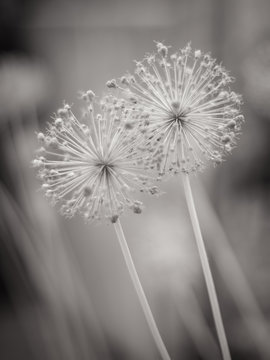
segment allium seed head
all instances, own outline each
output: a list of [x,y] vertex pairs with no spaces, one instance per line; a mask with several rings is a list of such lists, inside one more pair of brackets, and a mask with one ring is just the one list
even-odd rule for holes
[[[38,156],[33,162],[33,166],[39,169],[39,176],[43,183],[42,188],[47,196],[53,204],[58,202],[62,205],[60,209],[62,214],[71,217],[79,211],[87,220],[97,220],[105,217],[115,223],[126,206],[138,214],[142,212],[142,204],[131,197],[130,192],[134,190],[146,191],[153,195],[159,192],[155,187],[151,186],[150,178],[145,175],[141,177],[148,170],[143,160],[143,154],[140,148],[144,148],[145,137],[140,132],[140,111],[127,109],[124,101],[109,95],[102,99],[99,104],[92,104],[91,111],[86,110],[87,117],[83,117],[88,124],[83,123],[77,120],[70,108],[65,107],[59,110],[55,119],[49,126],[45,135],[37,134],[38,140],[43,140],[43,156]],[[93,92],[86,92],[88,101],[94,97]]]
[[168,47],[157,41],[157,52],[146,56],[144,60],[136,63],[135,76],[126,75],[124,80],[119,87],[132,108],[139,106],[149,116],[142,129],[148,136],[148,142],[145,148],[151,156],[149,166],[157,170],[159,174],[185,172],[189,173],[204,168],[208,160],[217,164],[221,162],[226,154],[230,152],[235,146],[243,117],[240,113],[241,97],[230,89],[230,84],[233,80],[229,73],[208,54],[204,54],[199,50],[193,51],[189,44],[183,49],[169,56],[169,51]]

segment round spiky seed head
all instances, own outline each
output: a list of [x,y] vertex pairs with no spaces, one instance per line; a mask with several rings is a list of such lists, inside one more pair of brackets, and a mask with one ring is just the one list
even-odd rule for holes
[[[129,109],[122,100],[110,95],[104,98],[98,103],[93,104],[91,111],[86,110],[87,116],[83,119],[89,123],[85,124],[77,119],[70,109],[65,108],[64,117],[62,109],[58,112],[61,122],[57,116],[47,129],[45,138],[43,156],[37,156],[32,165],[37,168],[39,176],[43,183],[42,189],[53,204],[59,203],[61,212],[65,216],[71,217],[77,212],[81,213],[86,220],[98,220],[106,217],[114,224],[126,207],[131,208],[137,214],[142,212],[142,203],[133,199],[131,191],[137,190],[155,193],[159,190],[152,190],[150,177],[146,176],[140,177],[141,173],[145,174],[149,170],[143,161],[144,153],[139,149],[144,147],[145,138],[140,131],[140,111]],[[38,138],[42,137],[38,134]]]
[[242,102],[241,97],[229,88],[233,80],[229,73],[208,54],[204,54],[199,50],[193,51],[190,44],[168,57],[168,47],[157,41],[157,52],[146,56],[144,60],[136,63],[134,81],[130,82],[124,87],[118,86],[133,108],[139,107],[150,115],[141,130],[144,134],[148,134],[148,141],[145,147],[148,155],[148,162],[150,167],[157,170],[159,177],[170,172],[174,174],[181,172],[191,173],[204,168],[207,162],[220,163],[224,158],[236,145],[236,141],[240,132],[241,124],[244,119],[241,113],[240,106]]

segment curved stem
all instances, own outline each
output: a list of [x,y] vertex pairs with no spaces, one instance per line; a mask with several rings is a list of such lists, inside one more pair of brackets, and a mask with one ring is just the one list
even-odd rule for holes
[[141,305],[143,311],[147,322],[149,327],[158,349],[163,360],[170,360],[170,357],[164,344],[160,334],[153,316],[145,294],[141,284],[134,264],[125,238],[121,224],[119,218],[116,223],[114,223],[115,230],[117,235],[124,258],[130,275]]
[[189,175],[185,173],[183,176],[183,181],[186,199],[191,220],[195,236],[203,271],[204,276],[210,301],[211,307],[216,328],[219,342],[222,354],[224,360],[231,360],[231,358],[226,336],[222,319],[219,304],[211,271],[209,264],[205,246],[202,235],[198,219],[193,197],[189,179]]

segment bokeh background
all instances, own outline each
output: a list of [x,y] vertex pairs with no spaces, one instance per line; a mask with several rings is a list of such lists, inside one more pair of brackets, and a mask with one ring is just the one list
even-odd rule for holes
[[[66,101],[79,113],[78,91],[92,89],[99,97],[105,92],[105,82],[135,68],[133,61],[154,50],[154,40],[163,41],[177,50],[191,40],[193,48],[209,51],[237,78],[233,89],[243,94],[245,122],[239,145],[224,164],[192,178],[196,202],[216,285],[222,313],[233,359],[270,359],[270,190],[270,2],[266,0],[76,0],[0,0],[0,212],[0,360],[121,360],[154,360],[159,358],[127,271],[114,230],[110,224],[95,225],[87,224],[80,218],[65,221],[42,197],[31,163],[37,146],[35,133],[45,128],[53,113]],[[122,221],[135,264],[163,339],[173,360],[197,359],[214,360],[220,359],[213,322],[204,281],[179,177],[163,184],[164,195],[158,199],[141,198],[146,206],[141,216],[126,213]]]

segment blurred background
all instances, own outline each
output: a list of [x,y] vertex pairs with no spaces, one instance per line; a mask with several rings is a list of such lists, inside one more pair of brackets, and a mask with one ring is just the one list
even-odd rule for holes
[[[1,150],[0,199],[0,360],[81,360],[160,359],[144,318],[129,276],[112,226],[87,224],[78,217],[71,220],[62,219],[42,196],[31,163],[37,146],[35,132],[44,129],[54,112],[66,101],[73,105],[79,115],[78,91],[92,89],[99,97],[103,94],[106,81],[134,69],[133,61],[154,50],[154,40],[163,41],[175,50],[191,41],[194,48],[209,51],[237,78],[233,90],[243,94],[245,122],[238,147],[222,166],[208,170],[192,179],[196,203],[216,285],[224,322],[233,359],[270,359],[269,327],[270,315],[270,140],[270,2],[266,0],[98,0],[54,0],[0,0],[0,146]],[[138,216],[127,213],[122,221],[137,270],[162,336],[172,359],[220,359],[212,317],[201,268],[182,190],[181,178],[174,178],[162,186],[166,194],[158,199],[141,198],[145,205],[143,214]]]

